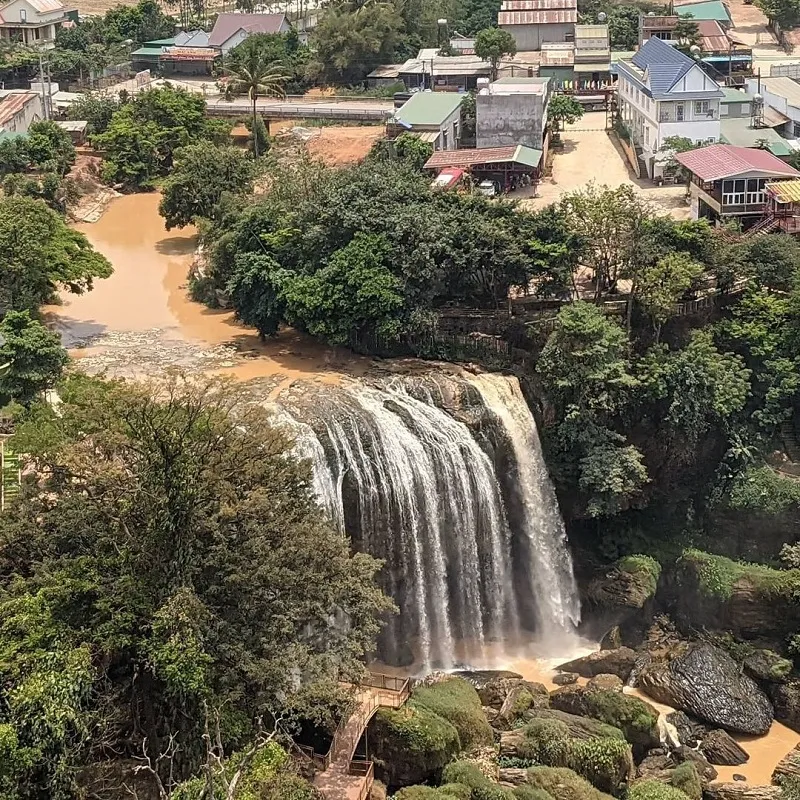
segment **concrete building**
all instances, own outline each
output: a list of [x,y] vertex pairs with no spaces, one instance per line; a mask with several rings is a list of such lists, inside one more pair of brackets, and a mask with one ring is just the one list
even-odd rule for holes
[[769,108],[780,113],[786,120],[783,131],[787,137],[796,138],[800,137],[800,84],[795,80],[789,77],[780,76],[765,78],[753,78],[746,81],[746,93],[751,96],[760,95],[763,99],[765,110]]
[[649,177],[658,179],[660,167],[654,163],[654,156],[667,137],[685,137],[699,144],[720,141],[719,106],[724,94],[719,85],[708,76],[696,62],[659,38],[650,38],[631,59],[617,62],[619,115],[627,130],[639,158],[644,162]]
[[794,145],[800,145],[800,141],[791,142],[778,132],[785,128],[788,118],[771,108],[754,102],[752,97],[735,89],[723,88],[724,95],[720,105],[720,119],[721,127],[720,142],[737,146],[762,148],[779,157],[785,158],[795,151]]
[[766,185],[782,179],[800,179],[800,172],[765,150],[737,147],[724,144],[717,144],[687,152],[676,154],[675,158],[691,176],[689,186],[693,219],[706,218],[713,222],[739,221],[745,230],[758,221],[763,215],[767,199],[765,191]]
[[476,148],[489,148],[522,145],[539,150],[546,150],[545,132],[547,123],[547,111],[551,90],[550,78],[509,78],[500,79],[481,89],[476,96]]
[[575,26],[577,22],[577,0],[503,0],[498,17],[498,27],[508,31],[514,37],[518,51],[539,51],[544,42],[574,42]]
[[397,110],[389,124],[390,133],[400,134],[405,131],[417,135],[421,140],[432,143],[435,150],[457,150],[461,132],[461,105],[464,95],[450,92],[417,92],[401,108]]
[[0,90],[0,136],[7,135],[26,135],[31,123],[44,119],[41,95],[35,92],[23,90]]
[[0,1],[0,42],[4,41],[19,42],[26,45],[37,46],[47,49],[53,48],[58,30],[65,25],[74,23],[72,19],[77,12],[71,12],[58,0],[13,0],[6,2]]
[[291,27],[284,14],[219,13],[208,40],[208,45],[220,51],[223,55],[246,39],[250,35],[256,33],[273,34],[288,33]]

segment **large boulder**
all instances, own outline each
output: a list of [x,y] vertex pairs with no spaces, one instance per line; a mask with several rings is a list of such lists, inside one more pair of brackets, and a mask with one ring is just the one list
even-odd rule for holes
[[779,800],[782,794],[782,789],[777,786],[758,786],[741,783],[712,783],[705,788],[704,793],[705,800]]
[[758,649],[746,658],[743,663],[745,672],[755,680],[767,683],[785,683],[793,670],[792,662],[782,657],[773,651],[766,649]]
[[[537,766],[527,770],[525,777],[525,783],[545,791],[557,800],[610,800],[610,796],[600,791],[571,769],[554,767]],[[505,777],[505,770],[501,770],[501,782]]]
[[650,557],[634,555],[625,557],[617,561],[603,574],[590,582],[587,592],[590,601],[599,606],[607,608],[623,608],[641,610],[655,595],[661,570],[660,564]]
[[393,791],[398,788],[422,783],[439,777],[441,771],[461,749],[461,745],[458,732],[452,724],[429,709],[410,701],[400,709],[379,709],[369,726],[368,735],[375,765],[376,777],[383,782]]
[[772,779],[773,783],[779,783],[785,777],[800,779],[800,744],[798,744],[778,763],[772,775]]
[[626,647],[620,647],[612,650],[599,650],[588,655],[560,665],[557,669],[567,672],[573,672],[585,678],[590,678],[602,674],[610,674],[615,675],[624,681],[628,680],[639,656],[633,649]]
[[658,712],[651,706],[640,699],[611,690],[595,690],[588,687],[574,686],[567,686],[551,692],[550,701],[552,708],[579,716],[591,717],[618,728],[622,731],[626,739],[633,747],[635,756],[639,757],[652,747],[657,747],[660,741],[658,733]]
[[622,692],[624,687],[622,679],[615,675],[611,674],[599,674],[587,681],[587,688],[594,690],[609,690]]
[[699,743],[708,731],[708,728],[698,721],[692,718],[682,711],[675,711],[666,715],[666,721],[675,727],[680,743],[685,746],[692,748],[696,748]]
[[700,749],[711,765],[736,766],[746,763],[749,758],[748,754],[726,731],[716,729],[708,732],[703,739],[700,745]]
[[565,724],[569,732],[570,737],[576,739],[607,738],[615,738],[624,739],[624,734],[619,728],[589,717],[580,716],[550,708],[539,708],[531,710],[526,717],[531,720],[554,720]]
[[652,661],[644,667],[638,678],[638,686],[653,699],[688,713],[725,730],[754,735],[762,735],[768,731],[773,719],[773,709],[768,698],[753,680],[741,672],[739,666],[726,652],[710,644],[695,644],[675,655],[668,661]]
[[520,674],[508,671],[490,671],[461,671],[454,673],[454,677],[462,678],[474,686],[483,705],[502,711],[504,704],[508,703],[510,694],[517,698],[524,688],[533,697],[547,697],[548,692],[543,684],[524,680]]
[[693,764],[703,784],[716,780],[718,776],[718,772],[709,762],[703,754],[696,750],[685,746],[682,746],[672,753],[674,760],[679,763],[684,763],[689,762]]
[[774,708],[775,719],[796,731],[800,732],[800,681],[794,680],[783,684],[774,684],[768,687],[768,693]]

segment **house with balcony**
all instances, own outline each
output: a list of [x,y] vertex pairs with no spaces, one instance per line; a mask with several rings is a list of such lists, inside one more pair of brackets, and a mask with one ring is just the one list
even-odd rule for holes
[[785,180],[774,183],[767,183],[765,187],[766,202],[762,218],[750,229],[750,233],[787,233],[793,235],[800,235],[800,180]]
[[55,45],[57,31],[66,25],[72,25],[78,12],[70,11],[58,0],[11,0],[7,2],[0,1],[0,42],[16,42],[30,46],[38,46],[45,49],[52,49]]
[[719,85],[706,74],[698,64],[666,41],[654,37],[647,40],[631,58],[617,62],[618,86],[618,113],[638,158],[644,163],[648,177],[659,179],[664,165],[656,162],[655,155],[668,137],[684,137],[699,145],[720,141],[720,102],[725,95]]
[[766,150],[741,147],[724,144],[717,144],[686,152],[676,154],[675,158],[690,176],[689,185],[692,219],[704,218],[720,224],[730,221],[738,221],[744,231],[758,223],[765,213],[767,202],[767,185],[774,186],[781,181],[800,178],[800,172]]

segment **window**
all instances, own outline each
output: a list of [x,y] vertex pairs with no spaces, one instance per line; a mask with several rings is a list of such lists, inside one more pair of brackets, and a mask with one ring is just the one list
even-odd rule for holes
[[27,13],[26,9],[20,9],[20,22],[24,23],[27,22]]
[[684,104],[680,103],[676,105],[676,121],[680,122],[684,121]]
[[710,111],[710,105],[709,101],[695,101],[694,105],[694,109],[695,115],[708,115]]
[[644,141],[646,145],[649,145],[649,127],[645,125],[644,130]]
[[759,205],[765,202],[764,188],[767,181],[766,179],[739,179],[735,180],[725,180],[722,184],[722,205]]
[[793,126],[793,135],[796,137],[800,137],[800,123],[794,121]]
[[441,136],[442,134],[442,149],[447,150],[448,148],[448,138],[447,131],[442,131]]

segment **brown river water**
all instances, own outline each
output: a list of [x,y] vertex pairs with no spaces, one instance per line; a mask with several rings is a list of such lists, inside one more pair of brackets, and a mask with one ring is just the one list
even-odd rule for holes
[[[289,329],[263,344],[254,331],[239,324],[229,310],[212,310],[190,300],[185,286],[197,243],[194,230],[166,231],[158,212],[159,194],[131,194],[115,199],[98,222],[76,226],[114,266],[113,277],[97,282],[94,290],[83,295],[64,294],[62,304],[45,309],[49,324],[61,333],[65,345],[87,371],[134,377],[151,376],[171,366],[228,376],[239,380],[268,379],[270,400],[295,381],[335,383],[345,377],[359,377],[373,367],[373,361],[322,345]],[[749,784],[770,784],[773,768],[800,740],[800,735],[776,722],[765,737],[736,737],[751,757],[747,764],[737,767],[717,767],[720,780],[731,781],[735,773],[746,776]],[[552,689],[556,665],[595,648],[584,643],[570,642],[561,658],[543,660],[535,657],[534,645],[517,647],[518,656],[490,652],[474,667],[509,668]],[[628,688],[665,714],[671,710]]]

